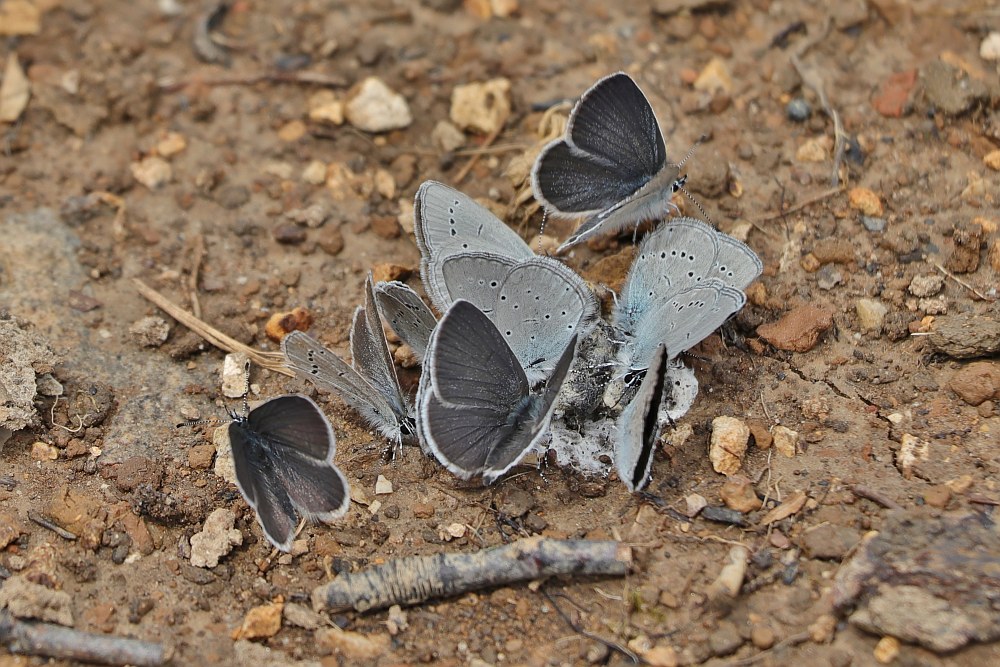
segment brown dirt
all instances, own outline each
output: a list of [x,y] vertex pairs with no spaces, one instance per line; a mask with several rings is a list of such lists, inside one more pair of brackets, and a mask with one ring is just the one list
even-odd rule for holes
[[[76,628],[166,642],[176,650],[175,664],[235,664],[250,657],[231,637],[251,608],[272,600],[299,601],[335,572],[399,556],[479,548],[522,534],[626,539],[636,544],[639,570],[625,580],[545,583],[562,609],[591,634],[686,663],[871,665],[878,638],[842,621],[825,634],[832,578],[858,538],[882,526],[890,510],[850,491],[861,484],[908,511],[975,512],[991,522],[999,468],[997,397],[970,406],[948,386],[967,362],[935,353],[926,336],[928,312],[997,320],[998,308],[949,278],[937,298],[910,294],[913,277],[939,275],[939,263],[980,293],[997,287],[999,177],[982,160],[1000,144],[994,92],[967,99],[940,81],[940,58],[996,91],[996,65],[978,58],[979,42],[1000,20],[977,3],[959,12],[928,2],[826,3],[753,2],[668,16],[633,3],[526,1],[513,18],[479,18],[484,2],[365,3],[237,2],[222,26],[236,44],[229,69],[199,62],[190,45],[199,3],[185,3],[180,17],[160,15],[155,2],[50,0],[38,34],[3,41],[0,56],[16,53],[32,84],[32,97],[19,123],[0,127],[0,304],[62,356],[53,369],[66,399],[37,398],[38,420],[1,447],[0,575],[20,574],[71,594]],[[375,515],[358,503],[337,526],[306,526],[308,552],[260,567],[271,551],[237,490],[213,474],[205,447],[211,435],[175,423],[224,415],[218,380],[222,357],[175,324],[165,345],[149,347],[156,329],[128,330],[155,310],[133,290],[135,276],[191,308],[193,271],[203,318],[245,343],[274,350],[263,329],[271,314],[301,306],[314,313],[313,331],[341,351],[366,272],[380,262],[415,268],[419,255],[406,226],[395,223],[422,179],[435,178],[507,207],[519,191],[504,169],[540,142],[536,105],[573,97],[603,75],[624,67],[651,96],[672,156],[681,155],[704,132],[711,136],[688,164],[689,184],[723,230],[744,230],[767,269],[725,340],[710,338],[693,359],[703,391],[681,425],[694,429],[687,441],[662,448],[649,491],[679,511],[693,492],[718,507],[723,478],[712,471],[706,451],[713,417],[732,414],[761,432],[778,423],[800,434],[793,459],[751,445],[743,469],[765,502],[740,528],[698,518],[685,523],[629,495],[617,480],[585,480],[567,471],[526,469],[490,488],[464,486],[414,448],[386,464],[382,443],[335,398],[321,397],[339,437],[337,461],[355,488],[371,499],[380,473],[395,485]],[[381,658],[337,657],[317,633],[288,623],[264,642],[278,663],[625,664],[629,661],[571,629],[540,593],[518,586],[415,607]],[[307,119],[313,84],[246,81],[225,86],[219,79],[268,73],[304,54],[306,71],[328,76],[337,99],[365,76],[376,75],[409,101],[412,125],[380,136]],[[513,117],[462,183],[454,182],[470,157],[443,154],[430,133],[448,115],[452,87],[499,76],[512,80]],[[822,81],[855,144],[842,163],[841,180],[872,191],[878,201],[843,192],[780,216],[829,188],[832,160],[802,161],[834,134],[813,90],[802,88],[789,54],[808,37],[793,30],[784,49],[771,39],[798,21],[817,31],[832,10],[833,28],[801,60]],[[189,566],[189,539],[217,506],[234,510],[245,541],[210,571]],[[781,351],[754,333],[803,303],[832,314],[833,324],[808,351]],[[975,644],[943,656],[904,642],[899,664],[1000,664],[997,644]],[[708,594],[735,542],[752,553],[744,593],[722,605]],[[623,262],[599,260],[628,250],[625,237],[580,250],[569,260],[593,279],[620,282]],[[136,182],[132,165],[158,152],[172,166],[172,180],[153,190]],[[727,91],[705,94],[690,84],[713,57],[721,57],[733,78]],[[365,635],[388,636],[385,613],[334,617],[333,622]],[[259,398],[311,388],[263,370],[254,376]],[[810,497],[800,512],[765,527],[763,515],[797,491]],[[881,325],[865,331],[856,303],[875,298],[888,308]],[[301,225],[284,214],[316,204],[329,214],[320,228]],[[29,521],[28,512],[41,512],[80,537],[73,543]],[[805,123],[789,120],[784,104],[801,94],[813,109]],[[308,183],[302,172],[314,159],[329,165],[327,185]],[[109,192],[125,202],[121,219],[113,206],[84,196]],[[885,232],[867,231],[860,209],[885,221]],[[443,527],[454,522],[475,528],[450,541]],[[170,155],[168,132],[184,137],[184,150]],[[524,235],[535,234],[541,215],[529,217]],[[526,209],[507,216],[520,225]]]

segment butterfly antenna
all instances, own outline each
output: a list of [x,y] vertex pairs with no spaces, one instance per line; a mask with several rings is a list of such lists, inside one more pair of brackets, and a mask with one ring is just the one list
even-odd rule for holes
[[677,187],[696,207],[706,221],[717,229],[717,225],[698,200],[682,185],[677,185]]
[[248,395],[250,390],[250,363],[249,359],[244,363],[245,379],[244,389],[242,398],[243,408],[243,418],[247,417],[249,413]]
[[194,421],[176,424],[175,428],[179,429],[184,427],[193,428],[202,425],[209,424],[215,426],[220,426],[227,422],[223,420],[217,419],[202,419]]
[[547,209],[543,209],[543,215],[539,231],[538,238],[537,249],[540,251],[542,247],[541,237],[543,236],[546,226],[548,213]]
[[694,143],[689,149],[682,159],[675,165],[679,168],[682,167],[687,161],[688,159],[692,157],[697,148],[709,138],[706,134],[702,134]]

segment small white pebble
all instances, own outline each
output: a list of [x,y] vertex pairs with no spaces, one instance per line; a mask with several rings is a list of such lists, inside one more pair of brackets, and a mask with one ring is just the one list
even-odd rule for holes
[[378,475],[375,487],[375,495],[381,495],[393,493],[393,486],[390,480],[382,475]]
[[222,381],[221,385],[223,395],[229,398],[240,398],[246,393],[246,373],[245,368],[248,360],[245,354],[239,353],[230,353],[225,356],[222,372]]

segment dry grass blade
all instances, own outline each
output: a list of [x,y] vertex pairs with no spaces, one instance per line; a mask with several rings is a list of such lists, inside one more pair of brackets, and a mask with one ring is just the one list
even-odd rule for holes
[[246,354],[249,359],[261,367],[289,376],[295,376],[285,365],[284,358],[280,353],[270,352],[263,352],[250,347],[232,338],[199,319],[187,311],[168,300],[158,292],[137,279],[133,279],[133,283],[142,296],[213,345],[227,352],[240,352]]
[[807,67],[801,59],[807,51],[824,39],[829,33],[832,21],[828,16],[817,33],[800,44],[790,56],[791,63],[798,73],[804,85],[812,89],[816,93],[825,112],[831,119],[834,125],[835,141],[834,157],[831,178],[831,186],[835,188],[839,185],[839,171],[845,149],[847,136],[839,114],[830,101],[828,97],[824,78],[816,69]]

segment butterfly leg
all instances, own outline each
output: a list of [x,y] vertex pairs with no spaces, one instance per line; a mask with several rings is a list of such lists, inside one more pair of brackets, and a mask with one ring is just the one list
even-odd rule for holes
[[395,462],[398,459],[402,459],[402,447],[403,447],[401,439],[390,442],[383,450],[382,453],[382,458],[384,462],[389,463]]

